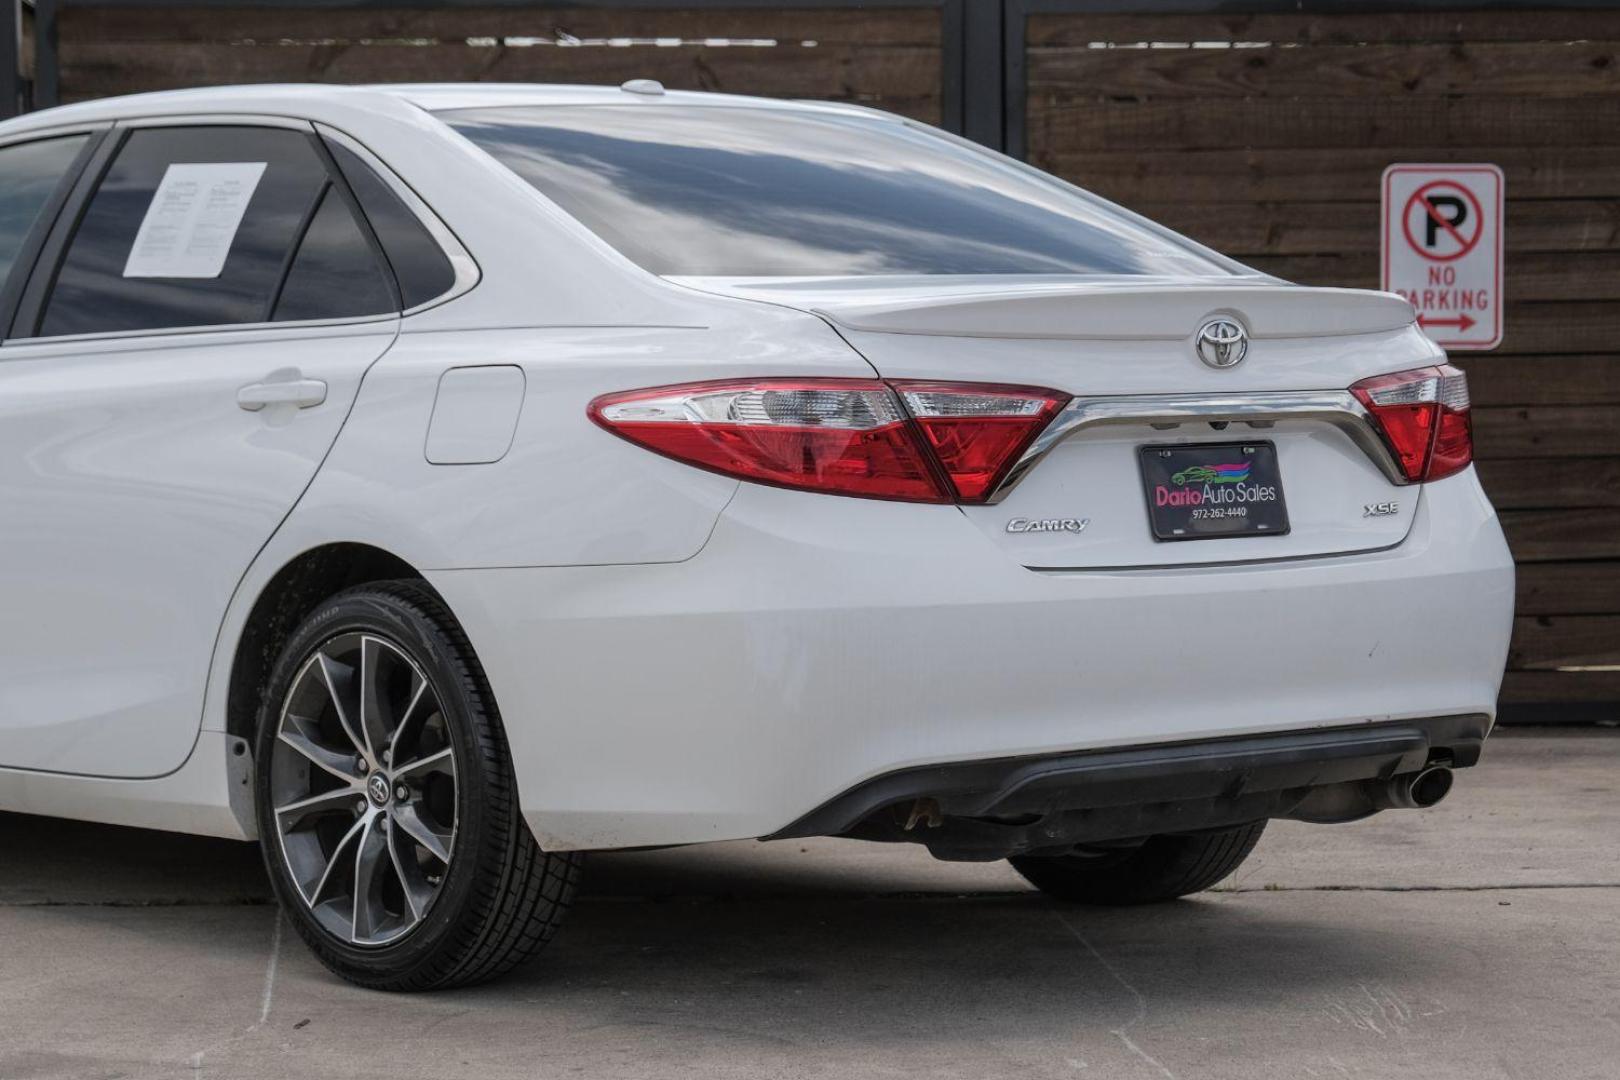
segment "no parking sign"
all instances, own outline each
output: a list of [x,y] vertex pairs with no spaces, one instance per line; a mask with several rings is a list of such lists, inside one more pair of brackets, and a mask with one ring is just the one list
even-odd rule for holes
[[1382,288],[1403,295],[1417,309],[1419,326],[1438,344],[1451,350],[1483,350],[1495,348],[1502,339],[1503,176],[1495,165],[1432,165],[1396,164],[1384,170],[1382,188]]

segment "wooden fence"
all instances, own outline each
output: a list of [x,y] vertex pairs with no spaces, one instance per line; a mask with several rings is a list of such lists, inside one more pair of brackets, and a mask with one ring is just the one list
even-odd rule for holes
[[784,97],[812,97],[869,104],[935,124],[945,121],[942,90],[942,18],[938,3],[868,7],[627,7],[545,8],[538,6],[470,7],[175,7],[63,5],[59,25],[61,96],[64,102],[133,91],[233,82],[339,82],[464,81],[617,83],[633,77],[660,79],[673,87]]
[[498,80],[611,83],[651,76],[672,87],[860,102],[967,132],[1164,222],[1268,272],[1303,283],[1377,287],[1380,173],[1391,161],[1496,162],[1507,174],[1506,339],[1495,353],[1458,355],[1473,384],[1480,474],[1498,507],[1520,565],[1519,614],[1503,700],[1521,715],[1620,713],[1620,55],[1620,5],[1589,2],[1519,11],[1502,4],[1409,3],[1369,12],[1368,5],[1262,0],[1208,6],[1245,11],[1195,11],[1199,0],[807,0],[781,5],[761,0],[583,0],[498,6],[155,5],[139,0],[41,4],[41,23],[57,22],[59,93],[64,101],[139,90],[229,82]]

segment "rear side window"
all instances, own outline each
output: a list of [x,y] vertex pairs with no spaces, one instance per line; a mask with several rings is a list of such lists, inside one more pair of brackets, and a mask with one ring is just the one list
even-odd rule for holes
[[419,219],[381,178],[355,154],[336,142],[328,140],[327,146],[352,189],[377,237],[398,282],[404,308],[410,309],[444,294],[454,285],[455,273],[450,261]]
[[[45,304],[40,333],[45,336],[255,323],[277,318],[344,317],[382,313],[394,308],[388,274],[342,198],[327,199],[333,181],[311,135],[275,127],[138,128],[124,143],[82,215]],[[342,275],[342,288],[333,287],[333,274]]]
[[4,282],[15,265],[18,255],[46,205],[86,143],[88,136],[79,135],[26,143],[0,148],[0,283]]
[[338,188],[329,184],[300,244],[273,312],[275,321],[312,320],[385,313],[398,310],[394,292],[369,238],[365,235]]

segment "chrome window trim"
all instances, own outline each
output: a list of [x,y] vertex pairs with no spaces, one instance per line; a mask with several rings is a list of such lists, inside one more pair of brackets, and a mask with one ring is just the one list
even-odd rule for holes
[[313,133],[315,129],[312,121],[295,117],[270,114],[200,113],[194,114],[118,118],[114,123],[116,127],[126,129],[144,129],[166,127],[234,126],[270,127],[297,130]]
[[371,324],[398,324],[401,313],[389,312],[384,314],[328,319],[242,323],[221,323],[100,332],[70,335],[41,335],[9,338],[0,344],[0,352],[22,346],[62,343],[68,345],[80,343],[114,342],[126,340],[136,341],[147,338],[188,336],[256,331],[361,327]]
[[402,311],[403,318],[445,303],[470,291],[481,280],[481,271],[470,253],[432,208],[384,162],[351,135],[324,123],[314,122],[316,132],[356,154],[405,204],[427,231],[452,265],[454,280],[447,292]]
[[81,356],[102,356],[165,349],[203,349],[244,344],[267,344],[367,337],[396,337],[399,330],[396,317],[365,323],[325,323],[321,322],[230,324],[183,331],[151,331],[134,334],[77,335],[73,337],[41,337],[8,341],[0,351],[0,363],[30,359]]
[[111,122],[90,124],[79,123],[36,129],[0,136],[0,150],[25,144],[75,136],[92,136],[113,126]]
[[1156,395],[1074,398],[1037,437],[986,501],[991,504],[1000,503],[1039,462],[1061,442],[1082,431],[1103,426],[1150,425],[1168,430],[1182,424],[1224,422],[1268,426],[1280,420],[1312,420],[1327,423],[1342,431],[1368,456],[1392,484],[1405,487],[1410,483],[1374,426],[1369,413],[1349,391],[1318,391],[1241,394]]

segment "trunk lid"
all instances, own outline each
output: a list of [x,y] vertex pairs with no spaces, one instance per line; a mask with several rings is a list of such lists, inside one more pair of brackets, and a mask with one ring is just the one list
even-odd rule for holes
[[[1037,569],[1103,569],[1287,559],[1375,550],[1400,544],[1412,527],[1421,487],[1395,485],[1380,465],[1377,439],[1357,417],[1346,388],[1364,377],[1437,363],[1444,355],[1416,329],[1411,308],[1398,296],[1370,291],[1300,287],[1258,276],[1185,279],[1027,277],[680,280],[691,287],[813,312],[831,323],[883,378],[1022,384],[1057,389],[1077,399],[1049,428],[1052,444],[993,505],[963,506],[964,515],[1020,564]],[[1173,464],[1220,463],[1227,448],[1238,462],[1272,457],[1260,444],[1271,444],[1288,530],[1173,541],[1155,538],[1150,500],[1165,499],[1163,475],[1146,476],[1142,447],[1171,448]],[[1194,340],[1201,327],[1216,319],[1234,321],[1248,333],[1247,353],[1238,364],[1220,369],[1200,360]],[[1230,492],[1195,482],[1204,472],[1180,470],[1215,505]],[[1257,518],[1198,528],[1260,528]],[[1221,449],[1202,456],[1176,449],[1207,444]]]

